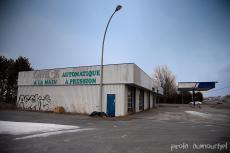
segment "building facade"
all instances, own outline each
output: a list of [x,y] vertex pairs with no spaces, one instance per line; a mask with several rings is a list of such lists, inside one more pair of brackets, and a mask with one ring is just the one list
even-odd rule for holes
[[[89,114],[95,111],[100,111],[101,106],[99,101],[100,83],[100,64],[95,66],[87,66],[67,68],[63,68],[40,70],[33,71],[19,72],[18,80],[18,84],[17,107],[22,109],[44,111],[52,111],[56,106],[63,106],[66,112]],[[122,116],[156,107],[157,94],[162,94],[162,88],[155,85],[152,79],[141,69],[135,63],[126,63],[124,64],[118,64],[104,65],[103,72],[103,85],[102,108],[104,112],[111,116]]]

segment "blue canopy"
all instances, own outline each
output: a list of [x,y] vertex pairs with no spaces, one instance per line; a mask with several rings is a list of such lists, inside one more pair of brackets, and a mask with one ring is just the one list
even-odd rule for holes
[[199,91],[205,91],[215,88],[215,84],[218,82],[214,81],[212,82],[178,82],[178,91],[194,91],[192,90]]

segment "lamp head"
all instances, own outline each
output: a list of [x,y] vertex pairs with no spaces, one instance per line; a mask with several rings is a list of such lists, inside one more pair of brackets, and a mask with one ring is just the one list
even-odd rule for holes
[[121,5],[118,5],[115,10],[115,11],[119,11],[122,7]]

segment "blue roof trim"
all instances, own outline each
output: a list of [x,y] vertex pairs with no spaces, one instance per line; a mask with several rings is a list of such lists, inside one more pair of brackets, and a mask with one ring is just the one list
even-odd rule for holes
[[198,87],[196,88],[201,89],[210,89],[215,88],[215,82],[200,82],[199,84],[198,82]]
[[[213,82],[178,82],[178,91],[191,91],[193,90],[198,91],[207,91],[211,89],[215,88],[215,84],[219,82],[216,81],[211,81]],[[187,85],[183,87],[184,86],[179,86],[179,84],[187,84]]]

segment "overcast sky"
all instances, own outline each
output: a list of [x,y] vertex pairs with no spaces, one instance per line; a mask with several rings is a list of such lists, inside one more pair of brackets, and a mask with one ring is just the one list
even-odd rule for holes
[[13,0],[9,0],[5,1],[1,0],[0,5],[0,54],[14,59],[20,56],[28,57],[34,69],[41,69],[63,67],[69,67],[91,65],[100,65],[101,47],[104,30],[110,16],[119,3],[123,6],[122,10],[116,13],[112,20],[108,30],[105,46],[104,64],[121,63],[127,63],[134,62],[148,74],[152,75],[154,68],[158,65],[167,65],[176,76],[177,82],[184,81],[218,81],[215,91],[211,91],[205,94],[205,96],[215,96],[230,93],[230,87],[223,90],[216,90],[230,85],[230,1],[218,0],[122,0]]

